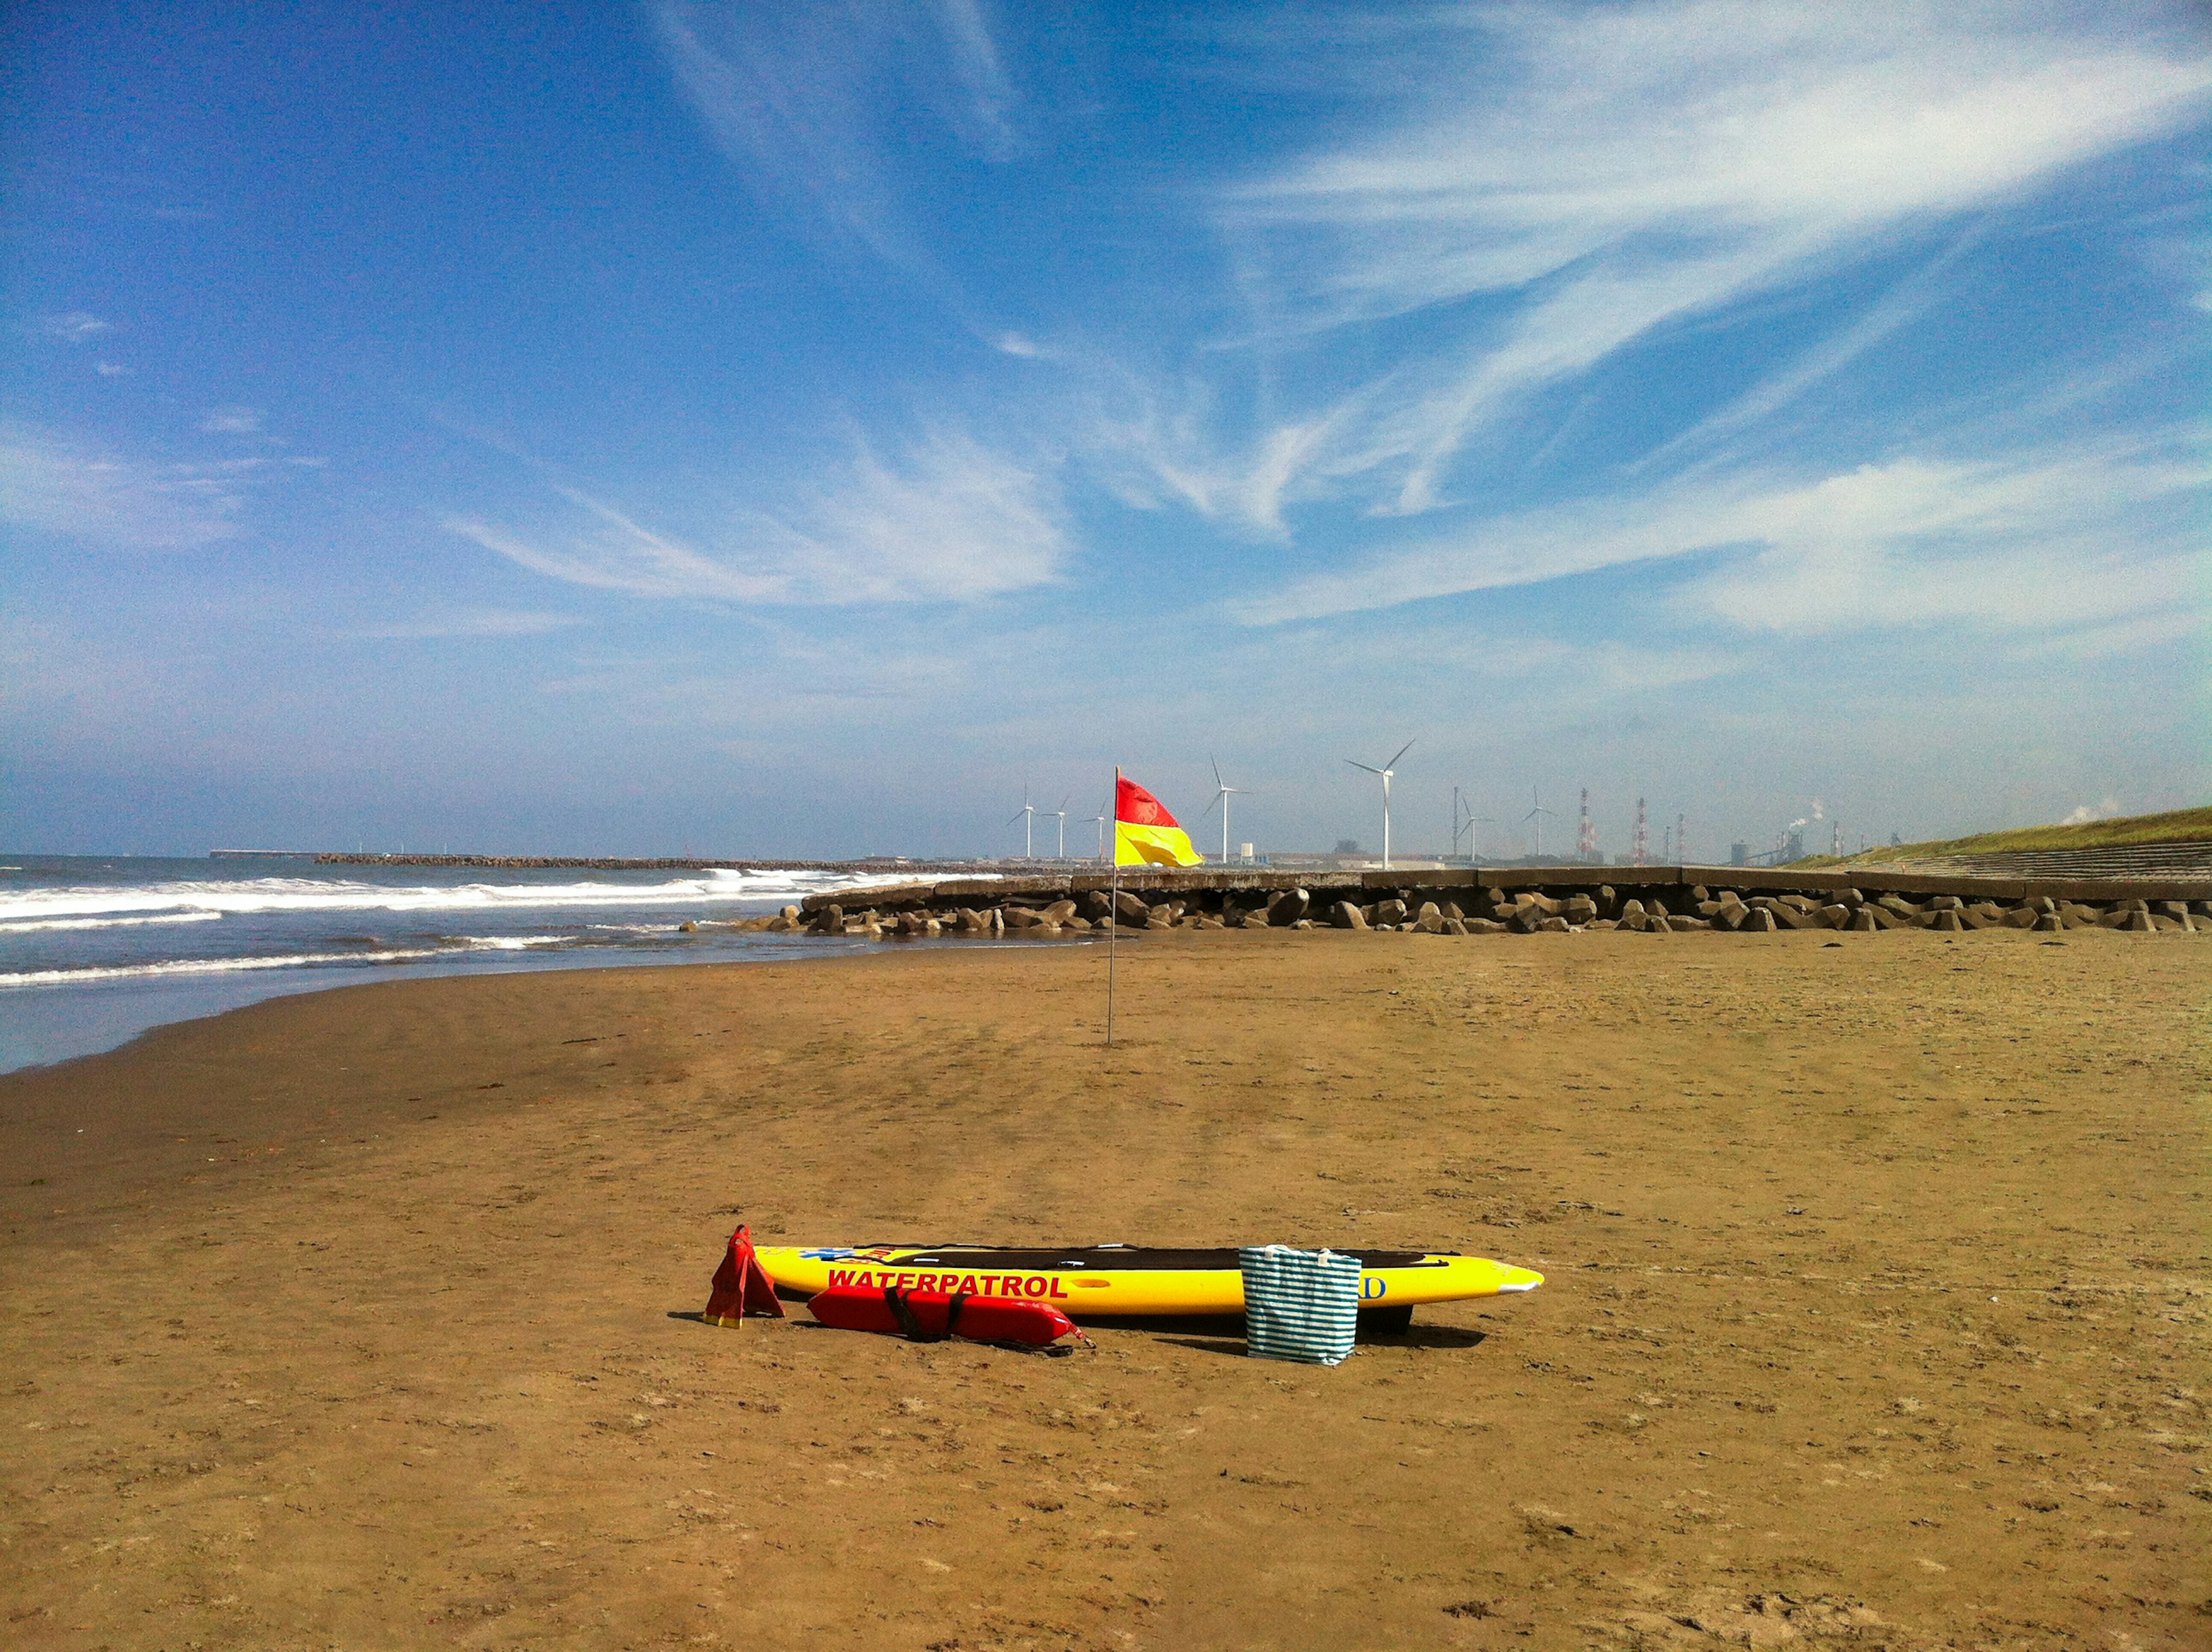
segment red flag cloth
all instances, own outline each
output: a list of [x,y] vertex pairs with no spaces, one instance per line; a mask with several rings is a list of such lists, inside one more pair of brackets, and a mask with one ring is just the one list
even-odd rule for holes
[[1117,778],[1117,793],[1115,817],[1117,823],[1158,826],[1176,829],[1180,823],[1149,791],[1126,777]]
[[755,1254],[747,1225],[740,1225],[731,1237],[726,1252],[711,1282],[710,1299],[702,1316],[708,1324],[734,1327],[747,1315],[786,1317],[772,1280]]

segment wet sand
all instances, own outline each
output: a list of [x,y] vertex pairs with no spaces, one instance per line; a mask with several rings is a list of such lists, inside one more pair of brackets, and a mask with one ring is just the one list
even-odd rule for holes
[[[2212,944],[2193,937],[1988,933],[1435,938],[1352,933],[1164,934],[1122,949],[1121,1045],[1098,1048],[1103,958],[1094,947],[1012,947],[803,963],[395,982],[270,1002],[60,1068],[0,1079],[5,1284],[1,1643],[15,1648],[1207,1648],[2203,1647],[2209,1643],[2207,1009]],[[765,1240],[1215,1244],[1269,1240],[1473,1250],[1544,1269],[1534,1296],[1435,1309],[1333,1371],[1246,1360],[1235,1324],[1098,1330],[1099,1352],[1054,1359],[827,1331],[793,1318],[714,1330],[694,1319],[736,1212]]]

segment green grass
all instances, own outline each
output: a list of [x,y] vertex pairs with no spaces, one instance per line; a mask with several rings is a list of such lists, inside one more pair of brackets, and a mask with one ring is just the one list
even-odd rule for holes
[[1963,838],[1872,848],[1850,857],[1813,856],[1790,864],[1808,868],[2025,850],[2088,848],[2212,840],[2212,805],[2153,815],[2115,817],[2074,824],[2054,824],[1986,833]]

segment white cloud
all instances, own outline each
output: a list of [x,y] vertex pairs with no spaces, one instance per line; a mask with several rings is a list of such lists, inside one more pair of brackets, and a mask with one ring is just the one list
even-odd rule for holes
[[982,161],[1004,161],[1015,151],[1014,94],[976,0],[939,0],[920,5],[712,7],[682,0],[660,0],[652,8],[658,42],[679,90],[724,155],[763,196],[793,201],[895,266],[949,295],[950,282],[913,234],[895,181],[894,153],[919,115],[933,116]]
[[[1385,121],[1237,191],[1224,205],[1224,223],[1262,245],[1267,313],[1309,334],[1420,310],[1431,311],[1425,353],[1374,376],[1358,394],[1374,409],[1307,453],[1274,491],[1368,475],[1378,506],[1413,513],[1442,502],[1448,469],[1464,442],[1533,390],[1580,374],[1653,330],[1761,292],[1808,281],[1887,240],[2013,196],[2064,169],[2201,118],[2212,61],[2172,11],[2121,7],[2087,19],[2076,10],[1990,3],[1780,7],[1738,0],[1674,0],[1632,8],[1466,7],[1442,15],[1497,49],[1487,54],[1434,45]],[[1265,469],[1278,450],[1261,441],[1254,468]]]
[[72,343],[82,343],[112,331],[112,324],[87,312],[76,311],[42,318],[39,330],[50,337]]
[[0,519],[100,544],[137,550],[191,550],[230,537],[237,531],[233,519],[242,506],[237,474],[223,467],[145,464],[88,451],[38,433],[16,431],[0,437]]
[[246,434],[258,433],[262,428],[262,415],[258,410],[246,407],[232,406],[213,410],[203,419],[198,427],[201,431],[212,434]]
[[115,377],[127,375],[131,369],[121,364],[103,361],[95,364],[95,372],[101,377]]
[[2013,626],[2079,623],[2185,602],[2203,547],[2183,507],[2212,480],[2204,461],[2118,446],[2072,453],[2033,452],[1978,463],[1906,456],[1806,482],[1770,478],[1689,479],[1632,495],[1528,513],[1311,579],[1238,607],[1247,623],[1275,623],[1559,578],[1625,564],[1729,550],[1742,553],[1689,584],[1677,601],[1742,630],[1808,631],[1952,618]]
[[580,616],[553,612],[477,608],[444,609],[413,620],[362,627],[350,633],[353,636],[371,639],[517,638],[540,635],[586,623]]
[[476,517],[450,518],[447,528],[533,571],[574,583],[649,596],[753,603],[841,604],[982,599],[1055,580],[1066,549],[1058,489],[1052,480],[966,437],[940,431],[889,463],[864,447],[833,483],[799,498],[781,514],[742,511],[710,550],[656,531],[579,490],[557,489],[574,513],[555,534],[527,537]]
[[2117,798],[2108,795],[2097,805],[2079,805],[2058,823],[2063,825],[2076,825],[2119,815],[2122,811],[2122,805]]
[[2020,650],[2026,658],[2059,656],[2079,663],[2157,650],[2173,643],[2194,641],[2201,650],[2212,642],[2212,618],[2203,604],[2183,600],[2172,609],[2130,615],[2111,622],[2058,629]]

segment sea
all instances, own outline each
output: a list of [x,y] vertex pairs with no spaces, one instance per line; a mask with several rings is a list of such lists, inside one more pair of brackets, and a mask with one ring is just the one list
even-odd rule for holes
[[818,957],[867,948],[870,943],[717,928],[716,922],[770,913],[812,892],[913,882],[913,874],[862,876],[828,872],[499,869],[319,864],[309,859],[71,857],[0,854],[0,1072],[47,1064],[115,1048],[153,1027],[214,1014],[267,999],[366,981],[542,969]]

